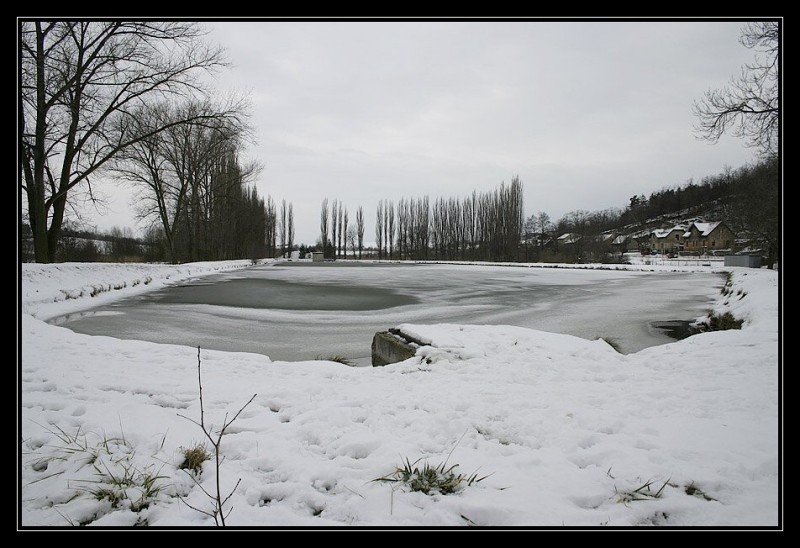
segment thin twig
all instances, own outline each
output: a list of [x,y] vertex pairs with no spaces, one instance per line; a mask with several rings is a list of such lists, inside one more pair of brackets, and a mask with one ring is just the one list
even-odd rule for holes
[[204,423],[204,412],[203,397],[201,375],[200,347],[199,345],[197,350],[198,370],[198,381],[199,389],[200,411],[200,425],[204,432],[206,431]]
[[224,459],[221,460],[220,449],[222,438],[228,428],[240,415],[244,410],[255,398],[257,394],[253,395],[237,412],[229,421],[227,412],[224,417],[222,427],[217,431],[215,440],[210,427],[205,426],[205,419],[201,369],[200,347],[198,345],[197,357],[198,379],[200,410],[200,422],[180,414],[178,415],[199,426],[214,449],[216,475],[215,480],[216,494],[213,495],[203,488],[197,480],[192,476],[195,482],[201,489],[215,503],[213,512],[204,511],[193,507],[184,501],[187,506],[213,518],[216,525],[225,527],[225,519],[231,514],[232,506],[226,513],[223,507],[230,499],[241,482],[240,477],[232,489],[223,500],[221,493],[220,476],[220,467]]

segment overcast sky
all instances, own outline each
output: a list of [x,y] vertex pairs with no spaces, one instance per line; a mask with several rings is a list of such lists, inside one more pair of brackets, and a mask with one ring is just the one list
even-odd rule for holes
[[[234,66],[218,75],[216,86],[224,92],[236,90],[250,93],[257,144],[247,148],[245,156],[264,164],[257,183],[260,194],[294,204],[297,243],[313,244],[319,236],[320,206],[323,198],[342,201],[353,219],[359,204],[365,208],[366,239],[372,241],[377,201],[414,197],[456,197],[493,189],[517,174],[523,183],[526,215],[545,210],[554,221],[573,209],[595,210],[626,206],[629,198],[721,172],[725,166],[738,167],[756,159],[753,151],[737,138],[726,137],[714,146],[694,137],[692,105],[708,88],[724,86],[754,54],[737,42],[742,22],[577,22],[518,21],[512,22],[207,22],[210,40],[223,46]],[[117,197],[97,220],[98,227],[134,226],[126,193],[112,186],[107,192]]]

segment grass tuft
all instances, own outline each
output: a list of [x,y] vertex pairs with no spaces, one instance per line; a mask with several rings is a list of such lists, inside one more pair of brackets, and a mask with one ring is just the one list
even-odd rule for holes
[[653,480],[648,481],[636,489],[629,491],[617,492],[618,498],[618,502],[625,504],[629,502],[640,501],[653,500],[661,498],[664,490],[670,479],[667,479],[657,491],[653,492],[650,487],[653,487]]
[[713,501],[717,500],[704,493],[700,488],[696,486],[694,482],[692,482],[685,487],[685,492],[687,495],[699,497],[705,500],[709,501]]
[[420,467],[417,465],[421,459],[411,463],[407,457],[404,464],[396,468],[391,474],[371,480],[377,482],[397,483],[404,485],[414,492],[421,492],[425,494],[451,494],[481,481],[489,476],[478,477],[476,473],[470,476],[454,473],[458,465],[447,466],[446,461],[437,466],[432,466],[427,462]]
[[193,471],[196,475],[201,472],[203,462],[210,459],[211,455],[206,448],[204,444],[198,444],[189,448],[181,448],[184,459],[179,466],[180,469]]
[[121,506],[127,506],[131,511],[138,512],[149,507],[151,503],[155,501],[165,486],[160,481],[169,478],[152,472],[150,465],[141,470],[135,466],[132,461],[134,455],[133,451],[119,459],[119,445],[110,451],[107,441],[103,446],[104,451],[109,451],[107,455],[92,464],[97,480],[84,480],[93,485],[82,489],[98,501],[107,500],[111,503],[111,507],[115,509]]
[[[70,480],[76,484],[75,492],[68,502],[85,494],[98,501],[109,501],[111,509],[125,508],[135,512],[140,512],[159,499],[168,477],[153,471],[155,467],[151,464],[140,466],[136,464],[136,450],[125,438],[124,434],[120,437],[103,436],[89,441],[89,437],[78,428],[73,434],[55,425],[49,432],[57,438],[56,444],[42,446],[48,454],[35,458],[31,464],[34,470],[41,472],[49,469],[51,464],[57,464],[47,476],[32,480],[31,484],[63,473],[67,470],[76,470],[88,467],[93,473],[91,478]],[[70,525],[85,525],[95,520],[98,515],[85,522],[77,522],[58,512]]]

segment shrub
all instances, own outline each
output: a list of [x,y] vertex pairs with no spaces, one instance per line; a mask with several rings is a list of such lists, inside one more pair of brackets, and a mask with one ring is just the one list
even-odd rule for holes
[[743,323],[743,319],[736,319],[731,312],[726,312],[720,315],[718,314],[713,314],[709,315],[708,328],[711,331],[737,329],[741,329]]

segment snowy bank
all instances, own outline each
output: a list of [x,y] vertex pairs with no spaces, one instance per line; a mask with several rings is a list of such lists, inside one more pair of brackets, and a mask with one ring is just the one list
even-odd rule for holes
[[[21,304],[22,312],[46,321],[56,316],[90,308],[109,302],[195,277],[217,272],[248,267],[254,263],[249,260],[186,263],[181,265],[129,263],[62,263],[52,264],[22,263],[21,268]],[[258,263],[272,262],[263,260]]]
[[[775,271],[731,268],[731,283],[715,309],[745,319],[742,330],[709,332],[626,356],[602,342],[508,326],[402,324],[399,328],[428,343],[410,360],[379,368],[355,368],[332,362],[273,362],[261,355],[200,350],[188,347],[82,335],[41,321],[79,306],[225,268],[242,268],[246,262],[170,266],[136,265],[23,265],[21,294],[20,437],[20,525],[24,527],[119,526],[207,527],[216,524],[211,515],[218,472],[229,525],[252,528],[451,527],[597,528],[643,526],[781,528],[779,278]],[[445,464],[466,478],[482,478],[451,493],[413,491],[404,483],[380,481],[405,464]],[[222,437],[220,470],[209,459],[196,474],[180,468],[186,449],[207,442],[199,425],[198,361],[202,377],[204,421],[215,430],[242,410]],[[91,297],[86,288],[112,287]]]

